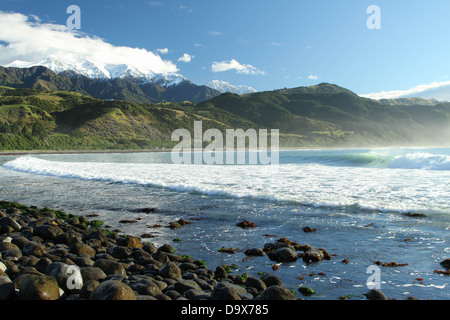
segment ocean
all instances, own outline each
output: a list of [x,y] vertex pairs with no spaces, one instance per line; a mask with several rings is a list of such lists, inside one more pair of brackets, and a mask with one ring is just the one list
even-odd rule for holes
[[[180,253],[204,260],[212,268],[219,265],[234,265],[233,273],[257,276],[267,271],[281,277],[286,287],[295,290],[300,286],[312,287],[316,294],[303,298],[334,300],[344,296],[350,299],[365,299],[375,262],[395,262],[405,265],[396,267],[378,267],[378,284],[382,292],[392,299],[450,299],[449,276],[435,273],[436,269],[442,270],[440,262],[450,257],[449,231],[450,227],[450,148],[388,148],[371,149],[279,150],[279,165],[223,165],[173,164],[170,152],[104,153],[10,155],[0,156],[0,200],[17,201],[23,204],[58,209],[78,215],[98,215],[95,219],[102,220],[113,229],[119,229],[124,233],[139,236],[146,234],[154,237],[143,239],[158,245],[169,243]],[[253,248],[263,248],[264,244],[284,237],[300,244],[325,249],[333,258],[308,265],[302,259],[289,263],[277,263],[278,269],[272,270],[274,263],[267,256],[247,258],[243,251]],[[191,222],[178,229],[165,228],[169,223],[181,219]],[[241,229],[235,225],[244,220],[255,222],[256,228]],[[235,254],[219,252],[221,247],[237,249]],[[312,227],[316,232],[304,232],[303,227]],[[143,208],[156,208],[150,212],[139,212]],[[121,220],[132,220],[136,223],[120,223]]]

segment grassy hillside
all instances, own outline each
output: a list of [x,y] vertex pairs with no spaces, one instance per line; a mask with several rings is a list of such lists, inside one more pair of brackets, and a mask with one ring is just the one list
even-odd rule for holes
[[169,140],[174,129],[187,128],[192,134],[194,121],[202,121],[204,131],[210,128],[217,128],[223,132],[227,129],[280,129],[280,147],[339,147],[448,145],[450,140],[450,104],[422,105],[383,104],[378,101],[362,98],[347,90],[331,84],[322,84],[317,86],[278,90],[242,95],[224,94],[198,104],[188,102],[174,103],[140,104],[118,100],[104,100],[69,91],[52,91],[22,88],[0,87],[0,150],[128,150],[162,148],[170,148],[177,143]]
[[388,105],[369,99],[362,98],[343,88],[333,85],[324,83],[317,86],[278,90],[244,95],[224,94],[198,105],[225,110],[245,118],[263,127],[278,128],[284,135],[284,145],[297,146],[321,146],[326,147],[355,146],[386,146],[399,145],[406,146],[429,145],[448,145],[450,134],[450,104],[426,105]]
[[191,102],[177,103],[164,103],[149,105],[141,105],[124,101],[106,101],[71,92],[51,91],[51,92],[32,89],[8,89],[0,95],[0,150],[73,150],[140,149],[169,148],[178,143],[170,141],[171,133],[178,128],[185,128],[193,132],[193,122],[203,120],[203,129],[216,128],[223,130],[235,126],[246,129],[257,125],[220,109],[215,110],[210,108],[196,108]]

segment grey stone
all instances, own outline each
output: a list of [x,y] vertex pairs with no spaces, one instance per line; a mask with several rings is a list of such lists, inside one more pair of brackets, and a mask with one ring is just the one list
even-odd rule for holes
[[0,276],[0,300],[9,300],[14,298],[15,296],[15,287],[12,281],[6,276]]
[[268,254],[268,257],[272,260],[278,262],[293,262],[297,260],[297,255],[293,249],[287,247],[283,247],[278,249],[273,252]]
[[264,291],[263,292],[261,296],[262,300],[296,300],[294,293],[293,293],[284,287],[276,285],[273,285],[269,287]]
[[19,291],[19,299],[24,300],[59,300],[60,293],[57,280],[54,277],[42,275],[28,275],[23,281]]
[[261,276],[261,279],[266,285],[268,287],[273,285],[284,286],[283,281],[278,277],[274,275],[269,273],[265,273],[265,274]]
[[129,286],[140,294],[138,295],[145,295],[156,296],[160,294],[162,294],[162,292],[159,286],[153,281],[149,278],[147,279],[143,279],[136,282],[130,282]]
[[183,294],[185,292],[192,289],[197,290],[201,290],[201,288],[195,281],[191,280],[178,280],[174,285],[175,289],[179,292]]
[[80,269],[83,280],[83,282],[86,282],[92,280],[97,280],[97,281],[105,279],[107,276],[103,270],[101,268],[97,267],[84,267]]
[[367,298],[370,300],[388,300],[388,299],[384,293],[383,294],[380,290],[374,289],[370,289],[367,294]]
[[322,260],[323,260],[324,256],[323,252],[317,249],[313,248],[312,248],[305,252],[302,258],[305,262],[318,262]]
[[79,292],[83,284],[83,279],[79,268],[73,265],[69,265],[61,262],[53,262],[48,266],[46,270],[46,274],[55,278],[62,289],[67,293],[75,293]]
[[30,256],[34,256],[39,258],[43,256],[46,252],[45,246],[37,242],[31,241],[24,245],[24,246],[22,250],[23,255]]
[[126,271],[124,267],[119,263],[118,262],[106,259],[100,259],[96,261],[95,262],[93,266],[94,267],[98,267],[104,271],[106,275],[118,274],[126,276]]
[[57,236],[64,233],[62,229],[56,226],[52,225],[42,225],[34,228],[33,233],[35,235],[40,237],[45,240],[52,240],[56,239]]
[[181,270],[178,266],[178,265],[173,262],[168,262],[160,268],[159,273],[160,276],[166,278],[174,279],[178,279],[182,277],[181,274]]
[[132,255],[133,251],[129,248],[124,246],[115,246],[117,247],[112,247],[109,252],[110,255],[118,259],[125,259]]
[[99,286],[97,286],[90,296],[89,300],[136,300],[136,296],[131,287],[124,283],[119,281],[113,280],[103,281]]
[[100,284],[100,282],[96,280],[89,280],[85,282],[84,283],[79,293],[79,297],[83,299],[89,299],[92,293]]
[[245,283],[246,286],[255,288],[257,291],[261,291],[267,289],[267,287],[263,280],[253,277],[249,276],[251,277],[247,277]]
[[19,223],[13,219],[9,217],[3,217],[1,218],[0,219],[0,227],[4,226],[8,226],[12,228],[15,231],[20,231],[21,229],[21,227]]

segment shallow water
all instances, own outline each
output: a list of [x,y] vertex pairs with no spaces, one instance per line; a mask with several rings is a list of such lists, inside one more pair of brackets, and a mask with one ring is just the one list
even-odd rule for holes
[[[0,198],[25,204],[61,208],[70,213],[84,215],[95,213],[106,224],[130,234],[153,233],[156,237],[147,240],[157,244],[170,243],[181,253],[206,261],[209,266],[237,264],[237,274],[247,273],[272,272],[282,278],[286,286],[295,290],[302,284],[313,288],[316,294],[306,299],[336,299],[341,296],[348,296],[353,299],[361,299],[368,290],[366,283],[370,275],[366,270],[376,261],[405,263],[409,265],[395,268],[381,267],[381,289],[389,298],[404,299],[410,296],[422,299],[450,299],[450,294],[447,285],[450,278],[433,272],[441,267],[439,262],[449,257],[450,199],[447,183],[450,179],[450,149],[365,149],[361,150],[316,150],[280,151],[280,166],[238,165],[176,165],[171,163],[170,153],[94,154],[12,156],[0,156]],[[245,249],[263,246],[282,237],[318,248],[326,249],[332,256],[331,260],[307,265],[301,259],[293,263],[281,263],[276,271],[272,270],[273,262],[266,256],[244,260]],[[148,228],[156,224],[164,226],[181,218],[193,222],[180,229]],[[256,222],[257,228],[243,230],[235,224],[245,219]],[[217,252],[222,246],[240,249],[233,255]],[[133,210],[151,206],[158,210],[154,213],[138,213]],[[135,224],[120,224],[119,219],[141,219]],[[317,228],[317,232],[305,233],[301,230],[306,226]],[[341,263],[346,258],[349,264]]]

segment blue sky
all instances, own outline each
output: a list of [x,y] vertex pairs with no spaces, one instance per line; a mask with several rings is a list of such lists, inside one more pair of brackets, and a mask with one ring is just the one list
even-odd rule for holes
[[[205,0],[107,0],[42,1],[38,0],[0,0],[0,11],[7,13],[13,12],[38,17],[41,23],[65,25],[69,14],[65,13],[68,6],[74,4],[81,8],[81,32],[88,37],[99,37],[111,45],[145,49],[157,53],[163,60],[173,62],[179,72],[195,83],[204,84],[215,79],[224,80],[236,85],[245,84],[253,87],[259,91],[311,85],[323,82],[335,83],[359,94],[396,90],[407,90],[420,85],[450,81],[450,0],[423,1],[389,0],[350,0],[278,0],[229,0],[225,1]],[[365,23],[370,16],[366,11],[370,5],[377,5],[381,10],[381,29],[369,30]],[[7,46],[9,42],[0,38],[0,45]],[[0,50],[0,63],[7,64],[2,59]]]

